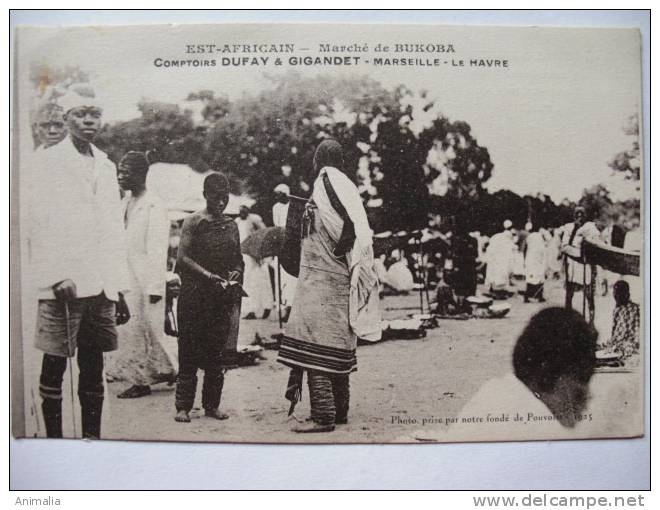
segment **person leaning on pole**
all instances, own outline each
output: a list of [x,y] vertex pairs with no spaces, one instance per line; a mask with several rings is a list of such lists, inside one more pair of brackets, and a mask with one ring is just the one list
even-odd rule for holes
[[101,127],[102,109],[92,90],[82,85],[72,85],[60,102],[69,134],[62,142],[35,154],[32,170],[29,203],[31,254],[31,273],[39,300],[36,334],[36,347],[44,352],[40,380],[40,393],[47,437],[62,437],[62,387],[68,359],[76,355],[79,368],[78,393],[81,409],[83,438],[100,438],[104,393],[103,370],[103,353],[117,349],[116,325],[128,322],[130,315],[122,294],[127,287],[127,259],[121,215],[121,205],[115,166],[92,142]]
[[595,307],[592,283],[592,272],[596,270],[595,266],[584,264],[580,260],[583,241],[599,241],[600,233],[595,223],[589,219],[585,207],[577,206],[574,211],[574,221],[563,226],[561,238],[561,252],[564,256],[564,264],[566,279],[565,308],[572,309],[573,297],[575,292],[581,290],[585,294],[590,316],[593,317]]

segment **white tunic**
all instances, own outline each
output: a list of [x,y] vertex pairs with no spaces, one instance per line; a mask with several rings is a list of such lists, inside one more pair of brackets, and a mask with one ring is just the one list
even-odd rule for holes
[[[133,384],[150,384],[155,374],[171,374],[174,370],[174,360],[167,355],[163,345],[165,340],[164,327],[165,297],[169,224],[166,208],[160,199],[146,190],[143,195],[137,197],[127,196],[122,203],[124,212],[127,240],[130,282],[130,292],[125,296],[132,318],[124,325],[118,327],[119,341],[119,351],[110,355],[107,372],[113,378],[127,381]],[[150,303],[150,296],[161,296],[157,303]]]
[[40,299],[55,299],[51,286],[69,278],[75,283],[78,297],[90,297],[104,292],[110,300],[118,300],[118,293],[127,289],[128,281],[127,260],[119,190],[117,182],[115,165],[96,146],[91,146],[93,157],[80,155],[69,137],[58,144],[34,154],[31,159],[30,198],[28,206],[30,254],[30,276]]
[[531,232],[526,239],[525,270],[526,283],[537,285],[545,282],[546,270],[546,263],[547,259],[546,254],[547,249],[545,240],[540,232]]
[[[566,224],[562,229],[562,240],[561,245],[564,250],[568,248],[570,256],[566,256],[566,277],[568,282],[584,285],[585,280],[587,284],[591,284],[591,267],[587,265],[586,275],[584,271],[584,266],[579,260],[581,252],[581,248],[583,240],[591,240],[596,241],[600,240],[600,233],[596,226],[593,222],[587,222],[578,228],[574,223]],[[575,235],[571,235],[576,228]]]
[[[248,297],[243,298],[241,313],[243,317],[252,312],[259,317],[266,310],[271,308],[273,301],[270,279],[267,266],[260,261],[249,255],[243,254],[244,263],[245,263],[243,288],[248,295]],[[249,214],[247,218],[243,219],[239,217],[235,220],[238,226],[240,241],[242,242],[253,233],[260,229],[265,228],[262,218],[256,214]]]
[[[273,261],[273,266],[275,270],[275,290],[276,300],[281,301],[282,306],[292,306],[298,279],[291,275],[281,267],[279,269],[281,277],[278,283],[278,261],[276,256]],[[284,204],[279,202],[273,205],[273,220],[274,226],[286,228],[286,224],[289,207],[289,203]],[[281,288],[281,298],[278,298],[278,293]]]
[[500,289],[505,288],[509,285],[509,280],[512,269],[512,263],[514,251],[514,244],[510,232],[504,231],[496,234],[491,237],[486,253],[487,268],[486,271],[486,284],[491,287]]

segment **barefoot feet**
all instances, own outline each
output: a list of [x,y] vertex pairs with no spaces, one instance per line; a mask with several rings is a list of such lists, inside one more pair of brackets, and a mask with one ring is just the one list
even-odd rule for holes
[[205,416],[219,420],[225,420],[229,418],[229,415],[220,411],[219,409],[206,409],[205,412]]
[[181,411],[178,411],[175,417],[175,422],[189,423],[191,420],[188,412],[184,410],[179,410]]

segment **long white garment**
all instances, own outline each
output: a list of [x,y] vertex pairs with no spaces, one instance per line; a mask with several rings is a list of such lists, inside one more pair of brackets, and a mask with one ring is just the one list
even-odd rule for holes
[[546,254],[547,254],[547,266],[551,275],[556,275],[560,274],[562,269],[561,252],[561,229],[557,229],[549,236]]
[[[151,384],[153,376],[160,374],[172,374],[175,370],[176,358],[164,348],[165,339],[164,328],[165,298],[169,225],[166,209],[160,198],[146,190],[140,197],[127,196],[123,202],[127,241],[130,291],[125,297],[131,313],[131,319],[124,325],[118,327],[119,350],[108,355],[107,373],[110,377],[141,385]],[[157,303],[150,303],[150,296],[161,296]]]
[[403,260],[399,260],[391,265],[387,271],[384,282],[396,290],[402,292],[411,291],[414,287],[414,279],[412,274]]
[[243,287],[248,296],[243,298],[241,306],[241,314],[243,318],[250,313],[253,313],[259,317],[267,310],[271,309],[273,302],[273,296],[270,283],[270,277],[267,264],[262,263],[249,255],[243,253],[244,266],[244,280]]
[[574,223],[566,224],[562,229],[562,239],[561,243],[562,249],[568,249],[570,256],[565,257],[567,261],[566,268],[566,277],[568,282],[575,283],[582,285],[585,281],[589,285],[591,281],[591,267],[587,265],[585,275],[584,266],[579,260],[581,252],[581,248],[583,240],[600,241],[600,232],[593,222],[586,222],[572,235],[576,227]]
[[540,232],[531,232],[526,239],[525,268],[525,273],[526,283],[537,285],[543,283],[546,277],[547,261],[547,249],[545,240]]
[[[241,314],[244,318],[247,314],[253,313],[259,317],[263,314],[265,310],[270,310],[273,302],[273,296],[270,282],[270,278],[266,264],[247,254],[243,254],[243,258],[245,266],[243,287],[248,296],[243,298],[241,306]],[[238,226],[240,242],[242,242],[253,233],[265,227],[263,221],[259,215],[253,214],[249,214],[247,218],[243,219],[239,217],[235,220]]]
[[81,155],[74,146],[69,137],[58,144],[35,154],[31,160],[30,193],[29,209],[30,227],[31,279],[40,299],[54,299],[52,285],[69,278],[76,284],[78,297],[90,297],[104,292],[109,299],[117,301],[118,293],[128,288],[128,272],[121,204],[115,166],[102,151],[92,145],[93,158]]
[[353,223],[356,237],[353,247],[347,254],[347,259],[350,277],[349,316],[350,327],[357,337],[370,341],[380,340],[382,334],[379,304],[379,287],[373,252],[373,233],[369,225],[365,209],[356,187],[344,173],[333,167],[323,167],[315,181],[312,197],[323,224],[332,238],[337,241],[340,239],[344,222],[330,202],[323,180],[323,175],[327,174],[333,188]]
[[[278,303],[278,294],[281,288],[281,304],[286,307],[292,305],[297,283],[297,278],[289,274],[284,268],[280,266],[279,273],[281,277],[278,282],[278,260],[276,256],[273,259],[273,266],[275,273],[275,299]],[[274,226],[286,228],[286,224],[289,206],[289,203],[284,204],[279,202],[273,205],[272,213]]]
[[504,231],[496,234],[491,237],[486,253],[487,268],[486,271],[486,285],[499,290],[509,287],[509,280],[512,269],[512,260],[515,246],[512,240],[510,231]]

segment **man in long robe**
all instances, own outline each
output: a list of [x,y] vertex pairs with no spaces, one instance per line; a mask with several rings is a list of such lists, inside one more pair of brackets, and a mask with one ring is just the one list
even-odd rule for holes
[[511,220],[506,220],[503,225],[504,229],[491,237],[486,253],[487,266],[486,271],[486,284],[490,291],[496,293],[500,293],[507,292],[510,284],[510,277],[512,270],[512,262],[515,246],[513,241],[512,226]]
[[118,183],[127,193],[122,202],[127,241],[130,291],[126,297],[133,319],[119,328],[119,350],[110,357],[107,374],[114,379],[128,382],[131,386],[117,396],[120,398],[136,398],[151,394],[150,384],[167,381],[173,383],[176,375],[174,367],[163,346],[164,334],[165,295],[169,225],[166,208],[160,198],[146,188],[146,181],[149,165],[146,155],[138,152],[128,152],[118,164]]
[[525,249],[524,260],[526,287],[524,299],[526,303],[532,298],[536,298],[540,302],[546,302],[543,293],[547,267],[547,248],[545,240],[537,225],[533,225],[530,232],[525,241]]

